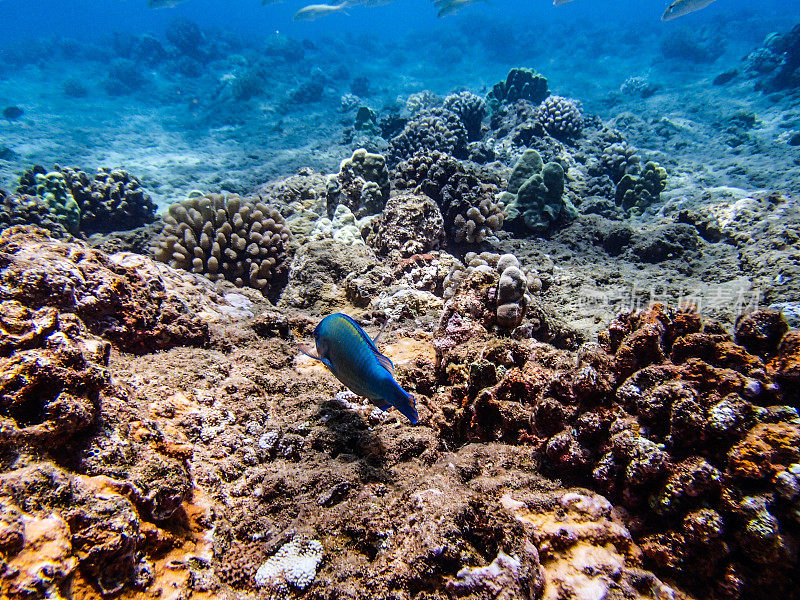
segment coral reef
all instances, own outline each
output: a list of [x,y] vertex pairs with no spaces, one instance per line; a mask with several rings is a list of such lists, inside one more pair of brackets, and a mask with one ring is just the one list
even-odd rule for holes
[[396,190],[406,190],[427,195],[437,202],[443,216],[448,240],[457,243],[479,244],[485,237],[501,230],[505,216],[503,202],[496,199],[500,180],[497,176],[470,166],[445,153],[435,152],[419,152],[409,159],[400,163],[392,172],[392,184]]
[[389,195],[389,172],[383,155],[370,153],[362,148],[355,151],[351,158],[342,161],[338,174],[329,176],[327,187],[327,210],[329,217],[332,217],[338,205],[342,204],[351,210],[357,218],[380,213],[385,205]]
[[526,100],[536,105],[549,96],[548,82],[546,78],[532,69],[520,68],[514,68],[508,74],[505,80],[494,85],[487,97],[487,103],[493,112],[502,104],[514,103],[519,100]]
[[396,136],[391,139],[389,153],[393,163],[408,159],[419,151],[428,152],[438,151],[460,158],[465,157],[468,137],[466,129],[460,116],[453,112],[444,108],[434,108],[418,112],[409,120],[402,131]]
[[796,25],[788,32],[783,34],[773,33],[768,35],[762,46],[751,52],[746,58],[746,70],[756,79],[755,88],[768,93],[783,90],[792,90],[800,86],[800,75],[797,70],[800,65],[800,25]]
[[209,194],[205,196],[196,196],[170,206],[169,213],[164,219],[165,227],[152,244],[155,258],[174,267],[204,275],[213,281],[225,279],[239,286],[249,286],[261,291],[266,295],[275,294],[280,288],[282,279],[286,274],[290,233],[280,213],[255,199],[249,199],[234,195]]
[[[504,439],[516,443],[530,443],[540,449],[546,470],[571,475],[623,505],[637,524],[636,534],[645,560],[674,575],[699,594],[722,593],[734,581],[738,594],[758,594],[761,588],[788,589],[795,560],[791,509],[771,499],[779,492],[794,498],[792,475],[785,475],[797,461],[798,417],[795,408],[775,406],[794,398],[794,386],[781,384],[764,362],[688,310],[676,311],[657,306],[637,314],[621,315],[600,337],[601,348],[590,343],[579,349],[577,366],[557,363],[543,347],[508,346],[503,370],[479,357],[498,356],[499,349],[476,328],[476,301],[481,302],[470,284],[460,288],[457,304],[448,303],[435,339],[441,373],[455,385],[450,392],[460,407],[451,418],[457,439]],[[793,355],[791,331],[778,343],[776,333],[759,345],[767,357]],[[776,322],[769,314],[753,313],[736,328],[742,339],[752,338],[752,322]]]
[[571,99],[560,96],[552,95],[544,99],[537,109],[537,117],[547,132],[558,139],[568,139],[580,136],[583,126],[583,116],[579,103]]
[[507,227],[513,230],[546,233],[568,222],[577,216],[577,211],[564,195],[565,178],[562,166],[556,162],[543,163],[542,158],[536,150],[529,149],[524,152],[517,161],[509,178],[507,190],[497,197],[503,202],[507,211]]

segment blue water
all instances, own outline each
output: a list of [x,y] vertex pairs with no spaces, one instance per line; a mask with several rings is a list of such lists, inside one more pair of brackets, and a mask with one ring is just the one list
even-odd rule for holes
[[[0,105],[23,108],[22,119],[1,123],[0,147],[11,149],[0,157],[0,185],[12,189],[21,172],[32,164],[66,163],[84,168],[125,167],[139,176],[162,207],[192,189],[231,189],[244,192],[266,179],[290,174],[303,165],[330,171],[357,145],[342,138],[353,117],[340,111],[342,96],[352,91],[353,79],[366,78],[370,91],[359,101],[378,112],[416,92],[428,89],[442,95],[464,88],[483,95],[513,67],[531,67],[548,77],[551,92],[579,99],[586,111],[611,120],[629,112],[646,123],[667,116],[695,121],[704,137],[719,134],[713,120],[720,107],[766,114],[775,106],[755,91],[747,97],[710,86],[714,77],[725,70],[742,68],[742,59],[772,31],[787,31],[800,20],[800,2],[719,0],[700,11],[666,23],[659,20],[665,6],[661,0],[577,0],[556,8],[547,1],[492,0],[467,6],[454,15],[439,19],[431,1],[399,0],[379,6],[360,6],[311,22],[294,22],[291,17],[305,2],[292,0],[263,6],[259,1],[186,0],[172,8],[149,9],[144,0],[121,0],[58,2],[51,0],[1,0],[0,5]],[[203,34],[203,60],[189,64],[196,73],[184,77],[170,61],[146,62],[126,54],[125,43],[149,33],[175,58],[168,34],[181,21],[193,22]],[[232,78],[259,69],[258,90],[239,102],[224,96]],[[629,77],[643,77],[659,88],[655,98],[628,98],[618,91]],[[289,104],[285,99],[306,82],[316,79],[324,81],[323,98],[306,104]],[[764,161],[785,174],[794,165],[795,156],[767,141]],[[635,144],[679,161],[674,149],[662,147],[642,127],[629,133]],[[132,89],[116,89],[107,79],[121,58],[133,73]],[[709,60],[686,59],[685,41],[717,50]],[[704,165],[703,141],[695,135],[682,157]],[[746,174],[712,183],[768,187],[770,183]],[[288,46],[299,50],[296,55],[275,59],[274,48]],[[63,90],[79,81],[86,94],[74,96]],[[798,182],[779,174],[777,184],[792,190]],[[774,123],[796,118],[772,112],[764,121]],[[777,104],[791,111],[791,99]],[[670,39],[684,39],[676,50]]]

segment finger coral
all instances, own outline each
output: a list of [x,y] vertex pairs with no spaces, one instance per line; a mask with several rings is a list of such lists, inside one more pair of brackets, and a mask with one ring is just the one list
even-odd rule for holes
[[290,233],[278,210],[267,206],[256,199],[249,199],[234,195],[209,194],[205,196],[196,196],[170,206],[163,231],[154,242],[153,251],[156,259],[175,267],[203,275],[213,281],[225,279],[240,287],[250,286],[268,295],[276,290],[279,280],[286,272],[287,249]]
[[442,213],[448,238],[451,242],[472,244],[479,243],[487,236],[501,229],[505,218],[504,203],[495,198],[501,181],[496,175],[491,175],[459,161],[453,157],[441,152],[419,152],[409,159],[397,165],[393,172],[393,186],[399,190],[407,190],[427,195],[436,201]]
[[574,138],[580,136],[583,126],[583,116],[578,102],[564,97],[552,95],[548,97],[542,102],[537,111],[538,118],[548,133],[557,139]]
[[433,109],[420,111],[407,123],[401,133],[391,140],[389,153],[394,163],[409,158],[419,151],[424,151],[428,152],[437,151],[449,154],[459,158],[466,156],[467,141],[467,131],[460,117],[452,111],[442,108]]

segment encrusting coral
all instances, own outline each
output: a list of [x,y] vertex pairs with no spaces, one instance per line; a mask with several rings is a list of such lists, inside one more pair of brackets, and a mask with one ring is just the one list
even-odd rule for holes
[[170,206],[163,231],[153,242],[153,251],[156,258],[174,267],[204,275],[213,281],[225,279],[240,287],[246,285],[262,291],[267,296],[280,288],[280,280],[287,272],[287,248],[291,234],[278,210],[267,206],[256,199],[243,198],[237,195],[210,194],[205,196],[196,196]]

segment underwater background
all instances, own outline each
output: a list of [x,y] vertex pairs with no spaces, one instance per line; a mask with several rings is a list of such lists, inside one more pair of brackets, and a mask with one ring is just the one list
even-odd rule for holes
[[420,600],[800,599],[800,25],[799,1],[677,0],[689,13],[664,22],[662,0],[482,1],[375,0],[306,6],[298,0],[0,1],[0,598]]

